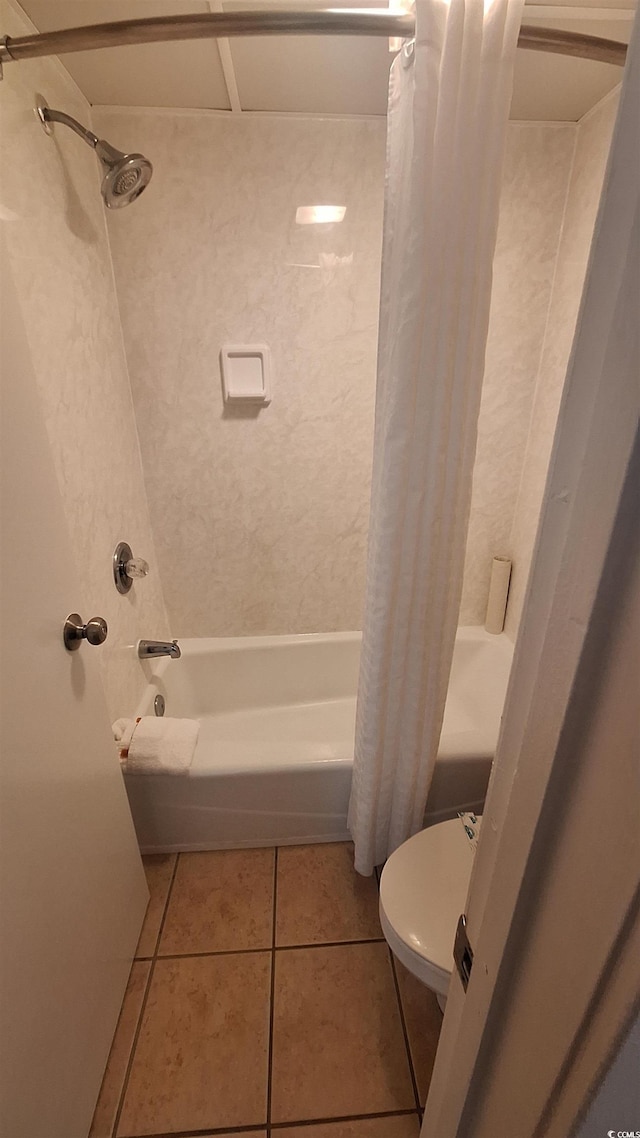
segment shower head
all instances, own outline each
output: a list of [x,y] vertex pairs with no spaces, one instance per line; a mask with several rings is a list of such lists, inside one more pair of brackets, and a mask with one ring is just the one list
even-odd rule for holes
[[101,186],[101,192],[107,208],[116,209],[128,205],[142,193],[151,179],[153,168],[151,162],[140,153],[122,153],[104,140],[97,140],[95,149],[105,171]]
[[108,209],[117,209],[128,205],[140,195],[149,183],[153,170],[151,162],[140,153],[125,153],[118,150],[105,140],[99,138],[66,113],[50,109],[42,99],[38,98],[36,105],[36,113],[47,133],[52,133],[51,123],[57,122],[69,127],[94,149],[104,169],[104,174],[101,185],[101,194]]

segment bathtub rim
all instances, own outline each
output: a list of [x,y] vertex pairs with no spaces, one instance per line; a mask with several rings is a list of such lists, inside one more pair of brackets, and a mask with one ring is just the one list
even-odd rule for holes
[[[334,632],[287,634],[266,634],[232,637],[177,637],[182,653],[182,658],[191,659],[207,655],[213,651],[222,655],[243,650],[327,644],[354,644],[362,641],[362,631],[340,631]],[[153,661],[147,674],[147,683],[139,699],[133,714],[135,718],[153,714],[153,702],[158,689],[158,683],[164,681],[165,674],[170,666],[179,667],[182,660],[172,660],[167,656]],[[497,634],[488,633],[482,625],[460,625],[456,633],[456,640],[496,645],[501,653],[508,657],[509,667],[513,656],[514,643],[505,632]]]

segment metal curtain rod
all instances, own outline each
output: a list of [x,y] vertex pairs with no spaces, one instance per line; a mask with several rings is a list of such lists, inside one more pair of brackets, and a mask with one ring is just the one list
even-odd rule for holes
[[[410,38],[416,33],[414,16],[384,11],[328,10],[311,11],[243,11],[152,17],[70,28],[18,37],[0,37],[0,64],[32,58],[109,47],[179,40],[262,35],[372,35],[386,37]],[[517,45],[525,49],[574,56],[624,66],[627,48],[624,43],[572,32],[522,25]]]

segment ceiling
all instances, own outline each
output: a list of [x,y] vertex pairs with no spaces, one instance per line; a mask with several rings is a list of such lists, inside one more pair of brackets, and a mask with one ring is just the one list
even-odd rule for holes
[[[65,55],[62,61],[92,105],[208,108],[234,111],[385,115],[390,57],[387,39],[372,37],[284,37],[191,41],[126,47]],[[511,119],[576,121],[620,81],[620,68],[562,56],[522,51],[517,52]],[[135,17],[265,7],[324,7],[322,0],[262,3],[257,0],[106,0],[21,0],[23,9],[40,31]],[[635,0],[580,0],[580,7],[568,7],[553,0],[545,5],[527,3],[523,22],[578,31],[628,42]],[[331,7],[388,7],[384,0],[330,0]]]

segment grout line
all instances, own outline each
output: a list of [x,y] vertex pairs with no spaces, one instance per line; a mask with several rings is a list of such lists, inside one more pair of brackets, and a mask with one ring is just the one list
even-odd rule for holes
[[[229,1135],[244,1135],[249,1134],[253,1135],[257,1132],[264,1130],[264,1123],[247,1126],[215,1128],[208,1127],[204,1129],[200,1128],[196,1130],[186,1130],[156,1133],[147,1136],[147,1138],[210,1138],[210,1136],[221,1136],[225,1138]],[[142,1138],[138,1135],[130,1135],[123,1138]]]
[[416,1109],[412,1109],[378,1112],[362,1115],[348,1115],[333,1117],[326,1117],[282,1122],[273,1124],[273,1132],[292,1127],[304,1127],[346,1122],[365,1121],[376,1119],[403,1117],[411,1117],[419,1113]]
[[120,1119],[122,1112],[139,1037],[158,957],[158,951],[176,875],[180,855],[178,852],[175,862],[164,906],[154,952],[151,962],[144,995],[141,1005],[140,1011],[124,1077],[115,1118],[111,1134],[113,1138],[117,1135]]
[[[91,1122],[90,1133],[93,1131],[93,1121],[102,1093],[107,1071],[108,1065],[116,1038],[120,1027],[124,1011],[128,989],[133,973],[136,964],[147,962],[135,957],[132,962],[130,971],[113,1035],[109,1052],[105,1066],[99,1092],[94,1109],[94,1115]],[[149,974],[147,974],[143,996],[143,1001],[145,996],[149,978]],[[131,1052],[133,1049],[133,1040],[131,1046]],[[111,1138],[111,1130],[109,1137]]]
[[179,862],[182,855],[179,852],[177,855],[166,898],[155,947],[154,955],[154,961],[158,958],[161,941],[165,925],[171,898],[177,873]]
[[272,929],[270,994],[269,1017],[268,1058],[267,1083],[267,1103],[266,1134],[267,1138],[271,1136],[272,1077],[273,1055],[273,1040],[274,1018],[276,946],[277,902],[278,862],[278,848],[276,846],[274,860],[273,897]]
[[402,1001],[394,957],[390,947],[388,951],[396,993],[405,1045],[407,1054],[411,1079],[413,1088],[417,1111],[421,1111],[421,1106],[420,1099],[411,1050]]
[[[324,941],[287,945],[266,945],[243,949],[232,949],[183,953],[156,954],[159,960],[184,959],[213,956],[240,955],[262,952],[274,952],[279,953],[284,952],[331,947],[342,947],[366,944],[384,943],[384,937],[378,937],[328,942]],[[136,958],[140,960],[156,959],[155,958]]]
[[[365,1114],[295,1120],[271,1124],[274,1134],[284,1129],[297,1127],[301,1128],[336,1123],[366,1121],[375,1119],[420,1116],[420,1112],[413,1109],[407,1109]],[[264,1124],[254,1124],[248,1126],[232,1127],[218,1127],[193,1130],[185,1130],[150,1134],[146,1138],[206,1138],[220,1136],[224,1138],[228,1135],[242,1135],[251,1134],[264,1129]],[[123,1138],[138,1138],[134,1134]]]
[[221,957],[231,955],[235,956],[240,955],[246,955],[260,953],[271,953],[271,945],[267,944],[260,947],[245,949],[231,949],[223,950],[179,953],[159,954],[157,959],[161,961],[166,960],[177,960],[210,957]]
[[329,942],[324,941],[290,945],[278,945],[275,949],[276,952],[289,951],[294,951],[308,949],[316,949],[330,947],[344,947],[367,944],[385,943],[384,936],[378,937],[364,938],[353,940],[345,940]]

